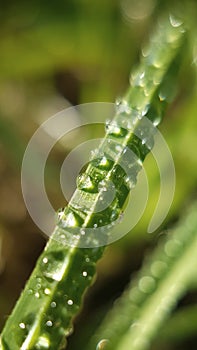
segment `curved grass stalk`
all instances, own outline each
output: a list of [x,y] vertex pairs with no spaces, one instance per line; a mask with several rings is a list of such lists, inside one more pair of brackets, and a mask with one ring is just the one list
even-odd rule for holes
[[167,318],[179,299],[187,290],[191,284],[192,279],[196,276],[197,264],[196,254],[197,248],[197,203],[195,203],[188,214],[179,224],[158,247],[155,251],[149,258],[145,260],[144,265],[136,278],[130,285],[121,298],[118,300],[101,325],[96,335],[92,340],[88,349],[95,349],[96,344],[107,344],[103,349],[124,350],[130,349],[135,350],[149,350],[152,339],[158,334],[158,330]]
[[[181,48],[184,36],[184,29],[182,24],[177,22],[176,24],[167,18],[159,26],[149,45],[143,53],[142,59],[138,69],[131,77],[131,86],[126,96],[118,104],[116,113],[112,122],[106,124],[106,136],[84,173],[79,176],[77,183],[77,189],[67,207],[59,213],[59,218],[55,230],[44,251],[40,257],[32,274],[12,313],[9,317],[1,336],[0,350],[60,349],[65,346],[65,338],[72,330],[72,320],[82,303],[82,297],[86,289],[90,284],[95,274],[95,264],[102,254],[104,248],[100,246],[107,244],[111,228],[117,221],[131,187],[135,185],[138,172],[141,168],[141,163],[154,144],[154,129],[161,120],[166,103],[169,97],[166,88],[174,73],[171,68]],[[129,160],[131,171],[129,177],[120,165],[123,155],[128,149],[133,151],[136,156]],[[106,204],[104,194],[109,191],[109,185],[112,181],[115,194],[113,201],[103,210],[98,210],[100,203]],[[144,130],[143,121],[144,115],[154,123],[151,129]]]

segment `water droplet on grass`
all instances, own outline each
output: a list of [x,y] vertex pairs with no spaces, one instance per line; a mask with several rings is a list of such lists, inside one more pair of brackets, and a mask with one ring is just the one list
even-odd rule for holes
[[28,289],[27,293],[28,295],[32,295],[33,294],[33,290],[32,289]]
[[181,251],[182,245],[180,241],[175,239],[173,239],[169,241],[165,244],[165,249],[164,247],[165,252],[169,257],[173,257],[175,256]]
[[53,326],[53,322],[50,320],[49,320],[46,322],[46,326],[51,327]]
[[96,347],[96,350],[105,350],[106,346],[109,344],[109,340],[107,339],[103,339],[101,340],[100,340]]
[[51,308],[56,308],[57,305],[56,302],[52,301],[54,302],[51,302]]
[[124,128],[118,125],[118,123],[114,120],[110,121],[112,122],[107,122],[106,125],[106,132],[110,135],[118,138],[122,138],[122,137],[126,136],[127,132],[128,132],[127,129]]
[[118,114],[122,114],[125,113],[129,115],[131,113],[131,109],[127,101],[123,100],[117,100],[116,102],[116,106],[117,112]]
[[[61,280],[64,273],[64,263],[66,263],[66,260],[62,251],[55,251],[47,254],[47,258],[48,260],[47,264],[42,261],[41,265],[41,269],[43,276],[51,281],[52,280],[56,281],[60,281]],[[65,258],[65,262],[64,259],[64,257]]]
[[81,217],[71,209],[69,209],[69,210],[65,215],[65,219],[59,220],[60,221],[56,224],[62,228],[68,228],[66,227],[73,228],[79,227],[81,226],[83,221]]
[[153,277],[149,276],[144,276],[146,277],[142,277],[139,282],[139,288],[142,292],[146,293],[150,293],[155,289],[156,285],[156,283]]
[[133,176],[125,176],[125,182],[129,188],[130,189],[134,188],[136,184],[137,180],[137,178],[134,174]]
[[46,257],[43,258],[43,263],[46,264],[48,263],[48,258]]
[[169,17],[171,25],[174,27],[178,27],[182,25],[184,23],[179,19],[177,18],[173,15],[171,13]]
[[25,323],[21,322],[19,325],[19,326],[21,329],[25,329],[26,327]]
[[78,225],[78,222],[76,216],[73,212],[69,212],[66,218],[66,222],[67,226],[72,227],[74,227]]
[[166,95],[163,91],[160,91],[158,95],[159,99],[161,102],[165,100],[166,100],[167,96]]
[[86,232],[85,233],[85,229],[80,229],[80,233],[83,237],[84,236]]
[[57,211],[58,219],[62,220],[60,219],[63,219],[64,215],[64,210],[62,209],[60,209]]
[[44,290],[44,294],[49,295],[50,295],[51,291],[49,288],[45,288]]
[[78,189],[80,189],[86,192],[93,193],[99,192],[98,191],[98,187],[96,182],[92,180],[92,178],[88,175],[85,173],[81,174],[77,177],[77,185]]
[[111,159],[109,159],[105,156],[102,157],[97,159],[96,159],[92,161],[92,165],[99,169],[104,171],[108,171],[113,167],[114,161]]
[[154,119],[153,124],[156,128],[157,124],[158,126],[161,121],[161,117],[159,115],[158,117]]
[[39,349],[49,349],[50,347],[50,340],[47,335],[43,335],[39,337],[37,342],[36,344],[36,348]]

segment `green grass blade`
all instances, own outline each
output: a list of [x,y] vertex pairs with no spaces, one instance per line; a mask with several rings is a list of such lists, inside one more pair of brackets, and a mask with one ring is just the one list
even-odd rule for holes
[[[90,162],[84,174],[80,175],[77,182],[77,188],[68,206],[61,214],[54,232],[39,260],[23,292],[7,322],[1,336],[1,350],[60,349],[65,345],[65,337],[72,331],[72,320],[82,303],[82,297],[86,289],[90,284],[95,274],[95,265],[103,252],[104,247],[96,247],[101,244],[107,243],[111,228],[118,218],[120,214],[131,187],[135,184],[138,172],[140,171],[142,162],[154,143],[154,129],[161,119],[168,97],[166,86],[166,81],[168,86],[174,73],[171,69],[173,63],[179,52],[184,38],[184,29],[181,24],[175,25],[167,18],[159,25],[156,33],[152,38],[151,43],[143,57],[138,69],[131,78],[131,86],[125,97],[118,104],[116,114],[112,122],[106,125],[106,135],[95,156]],[[132,150],[136,155],[132,165],[131,177],[129,179],[120,164],[126,149]],[[114,185],[115,197],[111,204],[104,210],[94,212],[102,199],[103,193],[108,192],[111,181]],[[82,231],[93,228],[88,236],[85,246],[95,246],[95,248],[81,248],[83,241]],[[144,115],[153,122],[153,126],[144,133]],[[94,234],[96,228],[100,228],[99,235]],[[103,234],[102,227],[106,227]]]
[[98,331],[96,336],[90,344],[90,349],[94,349],[97,343],[102,342],[102,339],[106,339],[106,349],[121,350],[131,349],[136,350],[145,350],[150,348],[150,342],[156,335],[161,325],[168,316],[171,310],[175,307],[177,302],[190,286],[192,280],[196,274],[197,266],[196,252],[197,250],[197,204],[194,204],[187,216],[181,220],[177,226],[159,246],[151,256],[145,260],[144,265],[133,282],[133,279],[130,285],[123,295],[117,302],[114,307],[109,313]]
[[[170,342],[171,343],[179,344],[188,339],[196,336],[197,332],[197,304],[191,305],[183,307],[173,315],[171,319],[167,322],[161,330],[158,340],[161,342],[166,343]],[[157,338],[156,341],[157,343]]]

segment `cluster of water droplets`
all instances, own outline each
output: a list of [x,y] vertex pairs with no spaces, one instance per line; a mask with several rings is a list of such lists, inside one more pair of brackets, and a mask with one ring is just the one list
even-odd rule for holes
[[[123,205],[121,192],[124,193],[126,199],[126,192],[135,186],[137,179],[137,175],[143,165],[141,161],[152,147],[154,143],[152,130],[144,127],[143,120],[149,111],[150,105],[144,102],[139,108],[131,107],[126,99],[120,99],[116,101],[116,114],[114,119],[106,122],[106,129],[107,137],[99,148],[92,152],[92,158],[85,172],[81,173],[77,178],[77,190],[72,198],[68,209],[62,210],[58,213],[58,227],[61,228],[56,236],[62,242],[68,243],[72,246],[78,245],[81,238],[85,242],[89,244],[93,236],[87,238],[86,219],[92,213],[89,228],[97,229],[108,226],[113,225],[121,212],[121,206]],[[143,71],[135,77],[136,84],[144,88],[147,77]],[[153,130],[159,121],[159,118],[154,120],[153,125]],[[123,172],[114,165],[118,164],[123,168]],[[119,198],[116,206],[114,206],[115,197]],[[94,238],[95,244],[99,244],[98,239]]]
[[[39,333],[34,348],[39,350],[51,349],[53,345],[51,341],[53,338],[53,334],[56,334],[56,340],[61,339],[72,332],[72,327],[67,323],[71,315],[76,313],[81,303],[81,294],[80,289],[83,289],[90,284],[91,279],[95,272],[96,250],[92,252],[93,256],[92,258],[91,254],[79,252],[81,262],[79,271],[74,271],[77,273],[70,272],[70,283],[66,284],[64,275],[70,259],[63,249],[58,251],[53,251],[45,253],[40,261],[39,265],[40,273],[35,277],[33,285],[27,290],[26,297],[30,301],[26,306],[31,305],[31,312],[28,312],[28,306],[26,315],[24,315],[17,326],[20,331],[19,345],[21,350],[25,350],[27,347],[29,335],[36,326],[39,317],[41,317],[42,321],[39,325]],[[36,313],[32,308],[39,302],[42,306],[47,304],[44,314],[41,307]],[[17,338],[19,334],[17,331]]]

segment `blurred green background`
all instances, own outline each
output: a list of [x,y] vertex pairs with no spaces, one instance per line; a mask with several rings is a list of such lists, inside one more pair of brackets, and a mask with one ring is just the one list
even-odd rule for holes
[[[160,129],[168,143],[174,159],[176,170],[176,191],[171,211],[160,229],[155,234],[147,235],[146,229],[159,195],[159,175],[153,157],[148,156],[145,165],[149,180],[150,196],[144,215],[136,227],[125,237],[107,248],[105,255],[98,265],[98,279],[86,296],[83,310],[76,320],[75,333],[69,338],[68,350],[84,349],[86,341],[105,313],[120,294],[132,274],[140,267],[144,254],[157,244],[158,232],[165,234],[166,230],[180,216],[180,210],[196,197],[197,163],[197,121],[196,76],[197,53],[195,20],[197,16],[197,3],[193,1],[182,2],[178,1],[134,0],[63,0],[51,1],[32,0],[28,1],[18,0],[1,3],[0,18],[1,27],[0,34],[0,199],[0,327],[2,327],[22,289],[37,259],[45,244],[46,239],[35,225],[29,216],[22,198],[20,179],[20,169],[23,155],[29,139],[41,123],[55,113],[71,105],[89,102],[114,102],[116,98],[124,93],[129,83],[129,72],[139,61],[141,46],[147,41],[159,15],[166,10],[178,13],[184,8],[188,23],[191,19],[191,28],[184,51],[177,87],[177,97],[169,108]],[[59,182],[59,171],[65,156],[69,151],[68,147],[57,144],[49,158],[49,165],[46,170],[46,184],[48,196],[56,209],[65,205]],[[184,333],[178,329],[174,336],[168,331],[155,343],[152,349],[196,349],[197,337],[196,329],[192,327],[196,315],[188,316],[188,329]],[[91,128],[82,133],[78,132],[76,139],[71,142],[73,148],[84,138],[100,137],[105,131],[98,129],[99,136]],[[197,294],[195,288],[181,301],[177,312],[197,301]]]

